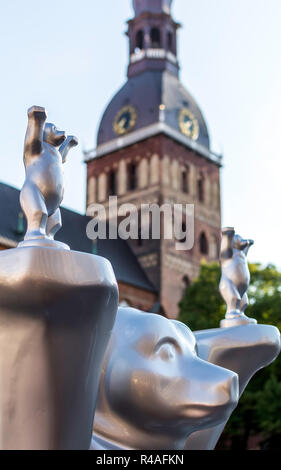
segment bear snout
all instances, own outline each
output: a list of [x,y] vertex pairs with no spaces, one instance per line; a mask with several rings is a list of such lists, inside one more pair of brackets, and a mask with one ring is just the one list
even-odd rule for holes
[[211,364],[202,360],[198,360],[198,364],[194,364],[194,370],[190,384],[189,392],[186,397],[186,411],[190,419],[199,420],[202,426],[207,424],[214,426],[228,419],[233,410],[237,405],[239,397],[239,382],[237,374],[221,367]]

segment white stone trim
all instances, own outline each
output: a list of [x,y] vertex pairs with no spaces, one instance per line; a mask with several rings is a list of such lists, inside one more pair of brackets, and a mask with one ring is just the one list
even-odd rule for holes
[[166,124],[165,122],[158,122],[156,123],[130,133],[122,137],[119,137],[97,147],[96,149],[84,152],[84,161],[87,162],[118,150],[124,147],[126,147],[148,138],[162,133],[172,138],[182,144],[198,153],[205,158],[220,166],[222,165],[222,157],[210,151],[200,144],[184,135],[180,132]]
[[164,50],[166,49],[156,48],[147,48],[149,49],[141,50],[136,53],[131,54],[130,59],[130,64],[133,64],[142,60],[145,58],[154,59],[167,59],[174,64],[178,63],[177,59],[175,55],[169,51]]

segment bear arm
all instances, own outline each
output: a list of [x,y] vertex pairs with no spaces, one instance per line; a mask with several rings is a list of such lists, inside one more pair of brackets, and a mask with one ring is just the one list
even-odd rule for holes
[[226,329],[207,330],[194,333],[197,341],[198,356],[203,359],[213,364],[229,369],[238,374],[239,378],[239,387],[240,397],[249,381],[258,370],[268,365],[275,360],[280,351],[280,334],[278,329],[270,325],[256,325],[244,325],[237,327]]
[[25,138],[24,149],[24,157],[27,162],[31,156],[40,155],[42,151],[43,147],[43,137],[44,127],[47,116],[44,108],[34,106],[28,110],[28,124]]
[[67,138],[60,147],[59,150],[60,153],[62,157],[62,163],[65,163],[66,159],[68,154],[71,149],[72,148],[78,145],[78,139],[74,136],[68,136]]

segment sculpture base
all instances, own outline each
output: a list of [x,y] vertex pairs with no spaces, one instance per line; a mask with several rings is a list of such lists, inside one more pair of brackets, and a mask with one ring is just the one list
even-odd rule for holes
[[223,319],[220,323],[220,328],[227,328],[240,326],[242,325],[257,324],[257,321],[254,319],[248,317],[244,314],[240,314],[232,317]]
[[116,280],[110,263],[106,259],[89,254],[45,247],[23,247],[0,252],[0,450],[54,450],[89,449],[91,440],[93,420],[100,373],[104,355],[114,322],[118,304],[118,292]]

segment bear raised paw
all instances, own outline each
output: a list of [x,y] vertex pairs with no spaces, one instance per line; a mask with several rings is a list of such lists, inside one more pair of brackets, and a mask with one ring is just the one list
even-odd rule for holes
[[221,323],[221,327],[237,326],[250,323],[257,323],[256,320],[248,318],[244,313],[248,305],[248,299],[247,292],[250,282],[250,274],[247,261],[247,255],[250,248],[255,242],[249,239],[245,240],[235,233],[235,229],[227,227],[222,230],[221,259],[221,263],[222,275],[219,288],[222,296],[226,303],[227,307],[226,317]]
[[[51,245],[55,234],[61,227],[61,216],[59,207],[63,199],[64,192],[63,163],[65,163],[67,155],[70,149],[78,144],[77,137],[71,136],[66,137],[65,131],[59,131],[53,123],[46,123],[47,115],[44,107],[34,106],[28,110],[28,125],[25,138],[24,151],[24,160],[26,175],[25,181],[20,196],[20,203],[27,220],[27,230],[24,241],[21,245],[34,244],[43,244]],[[69,248],[65,244],[64,248]]]

